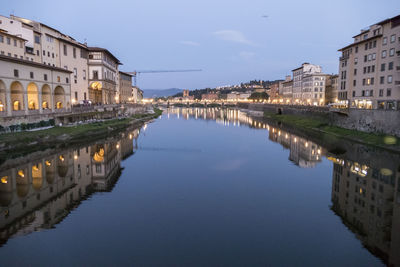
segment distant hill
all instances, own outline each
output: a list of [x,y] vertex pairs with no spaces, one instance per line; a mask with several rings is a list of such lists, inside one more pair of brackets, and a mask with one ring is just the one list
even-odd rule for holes
[[171,88],[169,89],[143,89],[144,94],[143,92],[145,98],[163,97],[172,96],[183,91],[182,89],[175,88]]

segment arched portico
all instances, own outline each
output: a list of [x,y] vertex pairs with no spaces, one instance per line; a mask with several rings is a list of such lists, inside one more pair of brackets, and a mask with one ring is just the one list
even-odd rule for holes
[[65,92],[62,86],[57,86],[54,91],[54,101],[55,109],[60,109],[64,108],[66,103],[65,102]]
[[14,81],[13,83],[12,81],[10,88],[11,96],[11,100],[12,110],[15,111],[23,110],[25,109],[24,100],[24,92],[22,84],[20,82]]
[[5,112],[7,110],[6,95],[6,88],[5,84],[1,79],[0,81],[0,112]]
[[41,92],[41,106],[43,110],[47,109],[51,109],[51,90],[49,85],[48,84],[44,84],[42,87]]
[[30,110],[35,110],[39,109],[39,104],[38,89],[37,85],[34,83],[32,82],[28,84],[27,89],[28,108]]

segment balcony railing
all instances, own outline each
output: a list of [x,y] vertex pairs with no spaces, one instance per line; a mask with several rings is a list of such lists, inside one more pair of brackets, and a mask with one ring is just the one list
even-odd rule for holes
[[35,115],[39,114],[39,110],[38,109],[36,110],[29,110],[28,113],[30,115]]
[[25,110],[13,110],[12,112],[12,116],[20,116],[25,115]]

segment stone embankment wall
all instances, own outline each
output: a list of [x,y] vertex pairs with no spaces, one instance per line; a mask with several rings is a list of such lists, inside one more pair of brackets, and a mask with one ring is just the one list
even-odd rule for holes
[[400,111],[390,110],[374,110],[352,109],[347,109],[342,112],[338,112],[332,111],[327,107],[303,106],[276,105],[270,104],[265,104],[239,103],[237,107],[246,109],[271,112],[277,114],[286,114],[303,116],[311,118],[322,119],[327,120],[329,124],[344,128],[373,133],[393,135],[400,137]]
[[41,114],[28,115],[12,116],[13,117],[0,116],[0,126],[4,127],[8,127],[14,125],[26,124],[33,123],[37,123],[43,121],[55,120],[56,124],[63,123],[63,124],[68,123],[79,121],[84,121],[92,119],[109,119],[114,118],[120,116],[128,116],[133,115],[139,113],[143,113],[147,111],[147,106],[140,104],[114,104],[116,105],[96,106],[97,105],[89,106],[73,107],[71,110],[60,112]]

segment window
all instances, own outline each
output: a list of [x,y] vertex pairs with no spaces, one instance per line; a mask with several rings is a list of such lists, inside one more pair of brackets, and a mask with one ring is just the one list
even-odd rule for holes
[[34,77],[34,73],[32,72],[30,72],[30,78],[33,79]]
[[49,58],[50,56],[50,52],[48,50],[47,54]]
[[393,48],[392,47],[389,51],[389,55],[390,57],[394,56],[395,52],[395,49]]
[[357,65],[358,61],[358,60],[357,56],[355,59],[354,57],[354,64]]
[[380,84],[384,84],[384,76],[381,76],[380,79]]
[[371,72],[375,72],[375,65],[372,65],[371,68]]
[[383,97],[384,91],[385,90],[381,89],[379,91],[379,96],[382,97]]
[[43,50],[43,56],[47,55],[46,54],[45,50]]
[[387,53],[386,50],[383,50],[382,53],[382,58],[386,58]]
[[365,96],[365,90],[362,90],[362,96]]
[[387,37],[384,37],[383,40],[383,45],[386,45],[387,43]]
[[373,90],[370,90],[370,96],[373,96]]
[[60,76],[57,76],[57,82],[60,82],[61,78],[60,80]]
[[54,58],[54,53],[52,53],[52,58]]
[[372,54],[369,54],[368,57],[368,61],[371,61],[372,59]]
[[69,83],[69,79],[70,78],[66,77],[66,83]]
[[4,41],[4,36],[2,35],[0,35],[0,42],[3,43]]
[[392,83],[393,78],[392,75],[389,75],[387,78],[387,83]]
[[76,48],[73,48],[73,57],[76,58]]
[[368,66],[367,68],[367,72],[370,73],[371,71],[371,66]]
[[35,35],[34,37],[34,41],[36,44],[40,44],[40,36],[39,35]]
[[368,58],[368,56],[366,54],[364,57],[364,62],[367,62]]
[[383,64],[381,64],[381,68],[380,71],[385,71],[385,63]]
[[84,94],[84,100],[88,100],[86,98],[86,91]]
[[83,79],[86,80],[86,70],[83,70]]
[[37,56],[41,55],[40,54],[39,50],[36,51]]
[[363,79],[363,80],[362,84],[365,85],[366,83],[366,79]]
[[393,68],[393,63],[395,62],[389,62],[388,65],[388,70],[392,70]]
[[44,74],[44,80],[47,81],[47,74]]
[[392,43],[394,43],[396,38],[394,33],[392,36],[391,34],[390,41]]
[[377,41],[375,39],[373,43],[373,48],[376,48]]
[[365,46],[365,50],[368,50],[368,43],[366,43]]
[[7,37],[7,44],[10,45],[11,43],[11,38],[9,37]]
[[353,80],[353,86],[356,86],[356,80]]
[[370,84],[373,85],[374,85],[374,78],[369,79],[371,80]]
[[15,48],[17,45],[17,40],[15,39],[13,39],[14,43]]
[[363,70],[364,75],[367,71],[367,67],[364,67]]
[[14,69],[14,77],[19,77],[19,71],[16,69]]
[[370,85],[371,83],[371,79],[369,77],[367,80],[367,85]]
[[372,60],[375,60],[376,58],[376,53],[373,53],[372,56]]
[[98,71],[93,71],[93,79],[96,79],[94,80],[98,79]]
[[352,96],[355,97],[355,91],[352,91]]
[[358,46],[356,46],[355,49],[355,53],[358,53]]
[[364,41],[365,40],[368,38],[368,34],[364,34],[363,37]]
[[390,97],[391,95],[391,89],[387,89],[387,96]]
[[63,52],[66,57],[67,55],[67,47],[64,43],[63,48]]
[[78,92],[74,92],[75,96],[75,100],[79,99],[78,98]]
[[354,76],[358,75],[357,74],[357,69],[354,69]]
[[73,70],[75,80],[77,77],[77,68],[75,68]]

